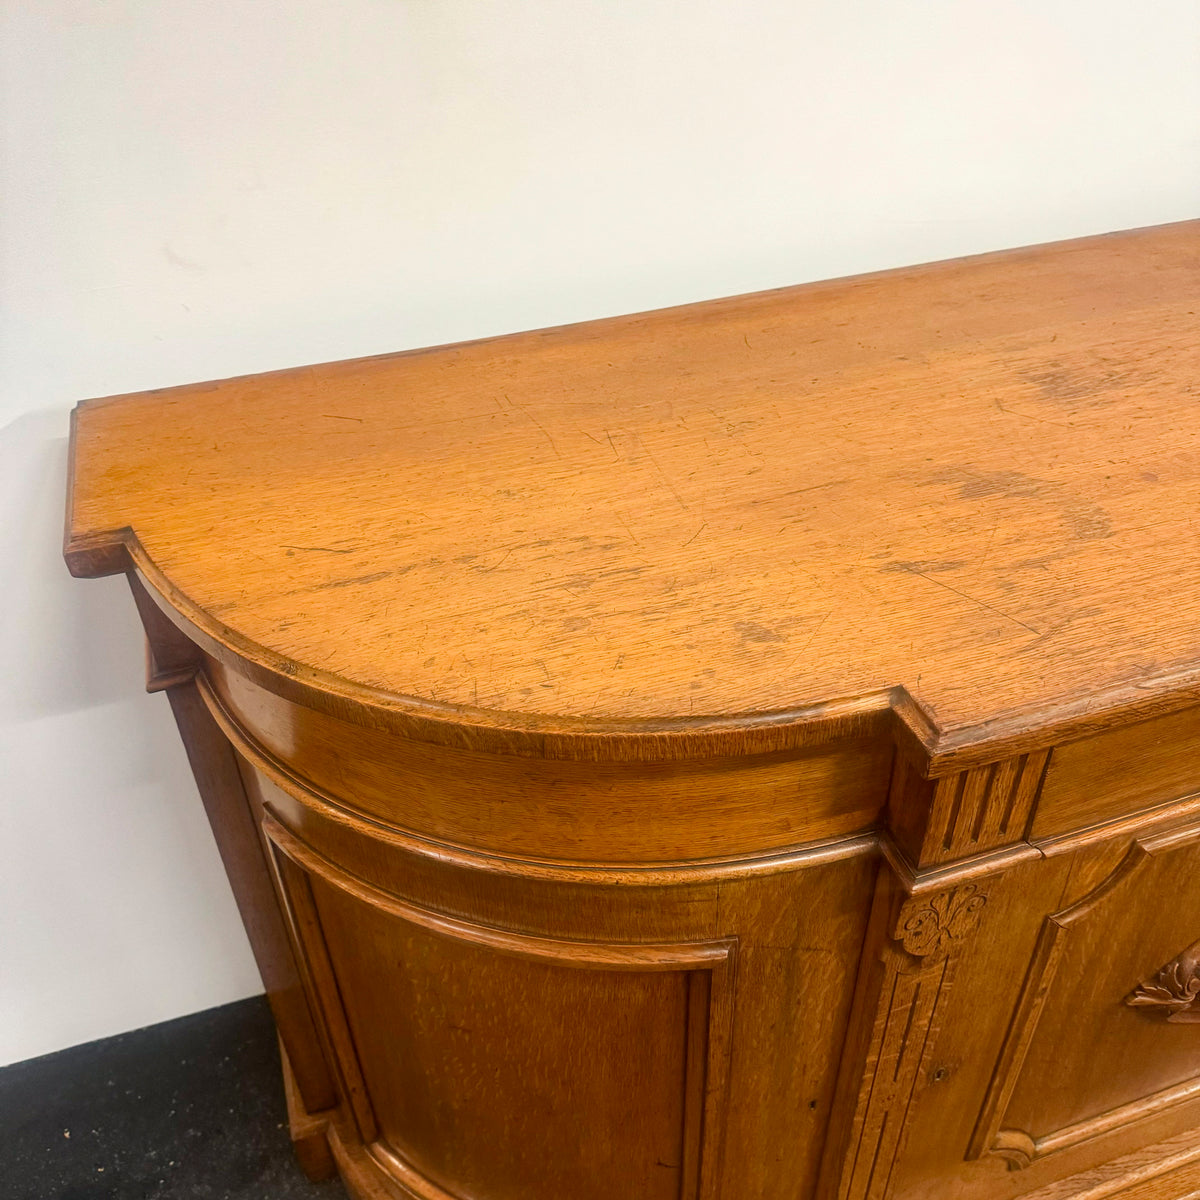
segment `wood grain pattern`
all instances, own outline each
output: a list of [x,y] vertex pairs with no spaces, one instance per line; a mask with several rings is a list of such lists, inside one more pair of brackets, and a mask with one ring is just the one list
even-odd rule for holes
[[1188,600],[1200,583],[1200,562],[1188,553],[1200,489],[1200,423],[1194,420],[1200,221],[458,346],[91,402],[75,412],[65,554],[75,574],[127,571],[147,637],[147,686],[170,700],[281,1031],[290,1128],[306,1171],[339,1174],[355,1200],[1175,1200],[1200,1187],[1200,1049],[1195,1018],[1200,898],[1200,649]]
[[932,779],[926,778],[921,767],[907,754],[898,755],[890,781],[888,810],[890,827],[897,844],[914,866],[925,867],[966,858],[1025,840],[1031,815],[1037,805],[1051,752],[1042,750]]
[[[728,1067],[735,940],[666,944],[611,945],[555,940],[493,929],[423,910],[358,881],[307,848],[277,822],[268,818],[265,833],[281,856],[280,878],[318,994],[360,1137],[370,1148],[376,1141],[403,1178],[432,1180],[451,1194],[607,1196],[656,1184],[646,1196],[704,1200],[717,1194]],[[543,1102],[552,1091],[571,1096],[572,1108],[558,1111]],[[438,1063],[422,1062],[423,1041],[441,1039]],[[513,1121],[534,1123],[537,1137],[514,1136]],[[591,1113],[599,1127],[581,1130],[574,1111]],[[541,1146],[564,1141],[560,1154],[546,1156]],[[627,1045],[639,1053],[622,1064],[619,1055]],[[620,1155],[604,1134],[611,1129],[619,1137]],[[512,958],[533,966],[511,967]]]
[[[1130,901],[1141,890],[1162,896],[1172,877],[1194,878],[1200,863],[1200,827],[1193,826],[1137,840],[1113,872],[1078,903],[1047,918],[975,1137],[973,1153],[995,1152],[1018,1166],[1200,1097],[1200,1042],[1186,1036],[1164,1037],[1148,1023],[1136,1021],[1127,1002],[1131,984],[1145,976],[1145,963],[1170,938],[1200,923],[1200,896],[1193,888],[1172,898],[1170,917],[1159,916],[1152,931],[1147,925],[1145,909]],[[1069,1089],[1058,1080],[1069,1078]]]
[[1200,223],[1186,223],[470,344],[92,402],[76,410],[67,559],[81,575],[139,567],[160,574],[174,604],[211,639],[319,694],[337,693],[415,719],[543,736],[576,728],[661,728],[755,713],[783,718],[844,697],[892,708],[898,687],[926,714],[934,756],[982,756],[1004,737],[1014,754],[1045,745],[1054,730],[1088,731],[1104,712],[1194,702],[1200,694],[1195,626],[1178,598],[1200,588],[1200,565],[1178,554],[1200,496],[1200,432],[1188,418],[1199,366],[1193,307],[1200,283]]
[[316,1112],[334,1106],[337,1097],[297,970],[293,948],[272,896],[272,886],[259,841],[254,815],[249,807],[233,751],[209,715],[192,682],[170,688],[168,694],[196,781],[283,1041],[288,1045],[296,1081],[309,1111]]
[[1114,1197],[1120,1200],[1192,1200],[1200,1191],[1200,1140],[1190,1131],[1168,1141],[1143,1148],[1084,1173],[1061,1180],[1026,1194],[1026,1200],[1107,1200]]
[[[219,705],[263,754],[281,762],[321,792],[379,821],[430,839],[499,854],[595,864],[690,861],[758,854],[866,831],[876,826],[891,769],[892,747],[885,741],[860,737],[837,739],[817,749],[651,763],[598,763],[499,755],[404,740],[291,703],[211,661],[207,674]],[[491,802],[480,804],[481,791]]]
[[1108,818],[1117,819],[1148,805],[1200,794],[1200,708],[1192,707],[1183,711],[1113,729],[1056,748],[1049,766],[1031,830],[1032,837],[1044,838]]
[[975,929],[987,900],[987,889],[972,881],[930,896],[905,897],[892,878],[884,876],[878,889],[873,917],[874,935],[869,934],[855,1004],[858,1022],[843,1059],[843,1111],[836,1115],[827,1146],[820,1196],[833,1200],[881,1200],[891,1194],[893,1166],[902,1151],[909,1124],[908,1115],[918,1083],[936,1043],[941,1005],[953,975],[953,961]]

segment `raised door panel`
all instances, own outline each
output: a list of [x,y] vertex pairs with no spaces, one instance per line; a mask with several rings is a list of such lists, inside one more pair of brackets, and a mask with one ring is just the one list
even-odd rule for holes
[[728,941],[651,945],[606,945],[535,937],[466,922],[422,909],[342,873],[269,817],[266,825],[298,942],[309,970],[360,1138],[379,1171],[419,1196],[500,1200],[605,1200],[630,1194],[649,1200],[694,1200],[715,1194],[726,1085],[733,943]]
[[1188,951],[1200,936],[1200,892],[1191,884],[1200,874],[1200,831],[1200,827],[1139,839],[1108,877],[1080,901],[1046,919],[977,1131],[975,1152],[1001,1154],[1017,1167],[1124,1129],[1145,1118],[1169,1112],[1200,1096],[1200,1027],[1178,1017],[1188,1015]]

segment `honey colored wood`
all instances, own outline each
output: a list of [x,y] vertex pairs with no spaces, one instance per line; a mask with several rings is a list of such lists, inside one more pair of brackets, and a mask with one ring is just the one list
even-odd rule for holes
[[1193,1200],[1200,1192],[1200,1139],[1189,1133],[1171,1141],[1152,1146],[1078,1176],[1052,1184],[1029,1195],[1027,1200],[1134,1200]]
[[1200,482],[1200,420],[1195,418],[1200,224],[1192,222],[460,346],[87,403],[75,415],[65,556],[77,575],[126,571],[147,635],[147,687],[167,692],[280,1028],[291,1133],[306,1171],[340,1174],[354,1200],[1179,1200],[1200,1190],[1200,1026],[1194,1008],[1200,916],[1200,695],[1194,613],[1200,558],[1190,553]]
[[[1081,900],[1047,918],[977,1134],[976,1149],[1013,1158],[1023,1167],[1035,1157],[1097,1137],[1111,1127],[1125,1123],[1131,1104],[1137,1112],[1164,1111],[1200,1095],[1200,1041],[1181,1030],[1162,1031],[1151,1021],[1121,1021],[1120,1009],[1131,993],[1125,986],[1126,963],[1147,963],[1143,976],[1185,944],[1200,920],[1200,889],[1184,889],[1149,928],[1138,895],[1162,895],[1176,878],[1197,878],[1197,829],[1137,841],[1113,871]],[[1091,974],[1082,999],[1054,987],[1057,974],[1078,979]],[[1122,965],[1119,974],[1103,969],[1114,958]]]
[[[1115,729],[1063,746],[1056,751],[1043,788],[1032,835],[1043,837],[1065,832],[1103,816],[1116,818],[1156,800],[1173,799],[1194,793],[1200,773],[1200,709],[1191,709]],[[1103,778],[1105,787],[1098,793],[1094,781]]]
[[1197,698],[1200,647],[1185,597],[1200,588],[1200,561],[1182,555],[1200,499],[1200,430],[1190,418],[1200,366],[1194,309],[1200,292],[1200,223],[1187,223],[463,345],[91,402],[78,409],[67,558],[79,574],[152,567],[178,607],[210,637],[292,680],[399,711],[538,731],[795,712],[854,696],[887,706],[891,689],[903,688],[927,717],[930,746],[943,752],[1095,720],[1098,708]]
[[313,1181],[328,1179],[336,1175],[337,1167],[329,1144],[328,1118],[308,1113],[300,1093],[285,1049],[281,1040],[280,1051],[286,1107],[288,1116],[289,1132],[296,1157],[306,1175]]
[[335,1105],[337,1094],[318,1041],[309,1006],[303,994],[294,954],[275,903],[253,816],[247,805],[236,757],[207,712],[193,684],[187,683],[169,689],[170,702],[249,938],[284,1044],[290,1046],[296,1081],[309,1110],[318,1111]]
[[[208,664],[215,698],[231,723],[253,732],[259,750],[329,793],[346,797],[357,809],[426,838],[494,852],[539,859],[555,846],[556,858],[573,862],[640,863],[729,858],[863,831],[875,825],[891,771],[892,749],[885,741],[856,737],[834,741],[819,750],[708,758],[687,762],[596,763],[503,756],[403,740],[287,702],[213,661]],[[492,799],[486,807],[477,803],[481,789]],[[719,825],[706,819],[714,809],[722,813]]]

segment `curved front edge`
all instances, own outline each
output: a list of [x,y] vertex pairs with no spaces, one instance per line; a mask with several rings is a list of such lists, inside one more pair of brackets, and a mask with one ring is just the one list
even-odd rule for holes
[[874,827],[886,798],[893,753],[887,741],[859,734],[831,738],[821,745],[754,754],[734,751],[672,761],[599,762],[528,757],[415,741],[302,706],[207,658],[203,681],[213,713],[255,766],[298,797],[316,796],[318,807],[333,805],[385,829],[476,855],[586,867],[692,863],[755,858],[859,834]]

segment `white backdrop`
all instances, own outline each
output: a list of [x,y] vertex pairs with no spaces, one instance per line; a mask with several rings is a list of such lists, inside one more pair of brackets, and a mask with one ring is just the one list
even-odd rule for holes
[[1,164],[0,588],[0,1064],[239,998],[260,987],[164,698],[143,695],[140,636],[123,580],[72,582],[59,558],[67,409],[86,397],[463,339],[955,255],[1200,215],[1200,5],[1185,0],[572,0],[0,0],[4,126]]

